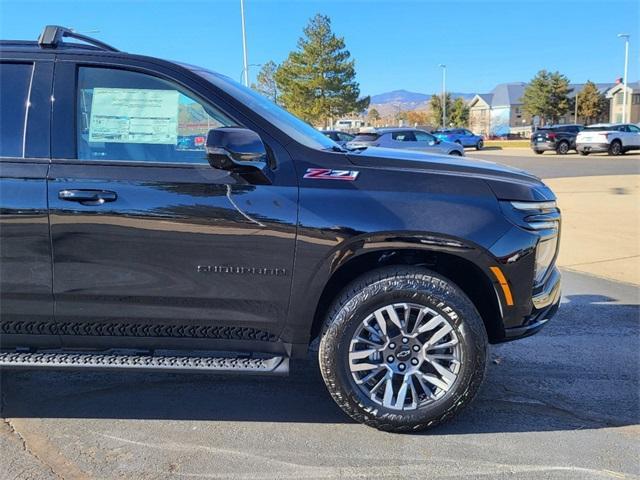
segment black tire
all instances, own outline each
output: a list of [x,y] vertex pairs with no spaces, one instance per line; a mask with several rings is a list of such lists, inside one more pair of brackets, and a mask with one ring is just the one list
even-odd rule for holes
[[536,154],[540,155],[544,153],[543,151],[539,150],[533,150],[535,154]]
[[585,151],[578,151],[578,153],[582,156],[588,156],[589,154],[589,152]]
[[565,141],[561,141],[557,146],[556,149],[556,153],[562,155],[564,155],[568,153],[570,149],[570,147],[569,143]]
[[[365,274],[348,285],[334,302],[327,313],[319,350],[319,361],[321,372],[330,394],[343,411],[357,421],[381,430],[394,432],[417,431],[434,427],[451,418],[472,401],[477,393],[485,375],[488,339],[482,319],[472,302],[454,283],[442,276],[424,268],[405,266],[383,267]],[[356,383],[349,365],[349,350],[352,337],[364,319],[379,308],[398,303],[412,303],[427,307],[445,317],[458,339],[462,354],[457,378],[442,397],[432,402],[413,409],[388,408],[372,400]]]
[[456,156],[462,156],[462,153],[457,150],[453,150],[449,152],[449,155]]
[[477,149],[475,150],[482,150],[484,146],[484,143],[482,139],[480,139],[477,143],[475,148]]
[[609,147],[608,154],[614,156],[618,156],[623,154],[624,152],[621,142],[618,140],[613,140],[610,145]]

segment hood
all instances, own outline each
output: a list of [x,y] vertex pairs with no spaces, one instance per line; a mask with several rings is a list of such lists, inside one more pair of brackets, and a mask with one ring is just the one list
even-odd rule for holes
[[469,176],[481,179],[488,183],[498,199],[504,200],[527,201],[536,201],[555,200],[555,195],[539,178],[525,171],[489,161],[457,156],[432,154],[420,151],[370,147],[364,150],[349,152],[347,156],[350,162],[357,166],[384,169],[412,170],[421,173],[433,172],[441,174]]

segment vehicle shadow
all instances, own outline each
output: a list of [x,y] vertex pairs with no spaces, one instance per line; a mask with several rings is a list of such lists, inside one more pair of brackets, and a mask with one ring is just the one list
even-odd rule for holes
[[[517,342],[493,346],[485,384],[474,403],[454,420],[430,432],[434,434],[447,434],[568,430],[640,424],[638,389],[639,337],[638,306],[617,304],[607,297],[596,295],[567,296],[556,318],[538,335]],[[311,354],[309,360],[296,363],[290,376],[282,378],[217,376],[186,374],[105,372],[2,371],[2,402],[1,415],[5,418],[75,418],[184,420],[259,422],[353,423],[333,402],[325,388],[314,358]]]

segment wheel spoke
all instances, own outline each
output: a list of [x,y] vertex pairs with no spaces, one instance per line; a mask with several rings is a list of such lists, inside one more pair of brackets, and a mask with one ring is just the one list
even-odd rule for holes
[[387,336],[386,321],[383,316],[382,314],[382,310],[379,310],[375,312],[374,316],[377,323],[383,335]]
[[359,384],[365,384],[367,383],[375,377],[380,371],[383,367],[383,365],[376,365],[374,370],[360,379],[355,381]]
[[428,356],[427,359],[429,362],[442,378],[442,379],[446,384],[450,385],[454,382],[457,377],[455,374],[445,367],[440,364],[436,361],[429,361]]
[[445,319],[441,316],[440,315],[436,315],[428,321],[418,329],[418,334],[420,334],[434,329],[438,326],[443,323],[447,324],[446,323]]
[[393,393],[393,389],[392,374],[388,374],[386,378],[384,395],[383,400],[383,406],[390,408],[393,407],[392,401],[394,392]]
[[396,325],[401,331],[403,331],[403,327],[400,319],[394,306],[389,306],[385,308],[385,309],[392,323]]
[[364,338],[360,336],[355,337],[355,338],[353,342],[357,342],[356,343],[360,342],[365,343],[376,348],[380,348],[384,344],[377,343],[369,339]]
[[445,382],[434,375],[421,373],[421,376],[424,380],[441,389],[445,392],[449,390],[450,386],[450,385]]
[[412,335],[416,334],[416,330],[419,326],[424,318],[424,317],[428,311],[425,307],[419,311],[416,319],[412,329],[411,330],[410,334]]
[[387,375],[383,376],[369,392],[370,396],[370,398],[374,398],[375,393],[386,381],[389,374],[389,372]]
[[448,322],[444,322],[443,326],[434,333],[429,339],[424,346],[432,346],[441,340],[453,330],[452,326]]
[[351,352],[349,354],[350,368],[352,372],[356,372],[370,370],[378,367],[380,364],[374,364],[366,362],[356,363],[357,360],[362,360],[369,357],[374,354],[377,353],[377,349],[370,349],[368,350],[363,350]]
[[423,391],[428,397],[430,399],[434,398],[432,390],[425,383],[422,377],[422,375],[417,375],[416,378],[417,379],[419,384]]
[[425,351],[429,351],[439,349],[448,348],[456,346],[459,342],[457,338],[453,337],[450,341],[443,343],[435,345],[425,345]]
[[395,409],[403,409],[406,398],[407,392],[409,388],[409,383],[411,376],[409,375],[404,375],[403,381],[398,392],[395,404]]
[[428,361],[439,360],[452,361],[456,361],[459,359],[453,354],[427,354],[426,357]]
[[411,374],[409,384],[411,392],[412,399],[411,408],[413,409],[417,407],[417,401],[418,397],[417,396],[417,392],[414,383],[414,376],[415,375]]

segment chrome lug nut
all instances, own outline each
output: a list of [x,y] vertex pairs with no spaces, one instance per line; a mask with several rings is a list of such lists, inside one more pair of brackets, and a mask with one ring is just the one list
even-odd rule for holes
[[389,346],[390,349],[394,349],[396,347],[395,343],[390,343]]
[[417,366],[419,362],[418,359],[414,358],[411,361],[411,363],[415,366],[416,364]]
[[421,348],[417,345],[414,345],[413,348],[414,351],[418,352],[420,349]]
[[409,339],[405,337],[405,338],[402,339],[402,343],[404,344],[408,343]]
[[400,371],[404,371],[406,367],[402,362],[401,364],[399,364],[398,368]]
[[390,363],[394,361],[394,358],[391,354],[389,357],[388,355],[387,361]]

